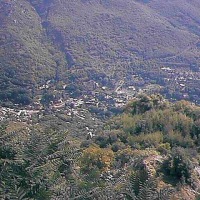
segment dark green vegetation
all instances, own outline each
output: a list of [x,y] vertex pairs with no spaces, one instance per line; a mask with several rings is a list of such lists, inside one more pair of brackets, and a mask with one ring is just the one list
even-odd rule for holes
[[10,131],[9,125],[1,125],[0,146],[0,194],[2,199],[88,199],[116,199],[147,200],[153,198],[159,200],[168,200],[198,199],[198,192],[200,188],[199,177],[200,163],[199,150],[199,140],[200,128],[199,124],[200,116],[200,107],[193,105],[189,102],[183,101],[172,103],[169,102],[159,95],[146,96],[142,95],[128,103],[123,113],[107,122],[102,130],[93,138],[89,137],[85,140],[76,138],[73,139],[69,134],[60,132],[49,125],[45,127],[38,124],[31,127],[31,129],[24,128],[14,132]]
[[[195,95],[199,95],[199,37],[200,33],[199,24],[199,11],[200,5],[198,0],[183,0],[179,1],[151,0],[147,1],[137,0],[79,0],[75,1],[71,0],[67,1],[45,0],[2,0],[0,3],[0,40],[0,100],[8,103],[8,101],[19,104],[29,104],[39,85],[50,79],[61,80],[75,88],[75,96],[80,95],[82,91],[87,90],[83,84],[91,80],[95,80],[100,84],[109,86],[113,89],[118,80],[124,79],[127,85],[132,84],[142,87],[151,83],[157,83],[164,87],[163,93],[169,97],[179,99],[184,96],[194,101],[198,101]],[[172,67],[175,71],[173,75],[160,69],[163,67]],[[136,74],[140,76],[140,81],[137,81],[132,77]],[[26,89],[22,92],[17,92],[22,88]],[[184,83],[186,86],[179,86]]]

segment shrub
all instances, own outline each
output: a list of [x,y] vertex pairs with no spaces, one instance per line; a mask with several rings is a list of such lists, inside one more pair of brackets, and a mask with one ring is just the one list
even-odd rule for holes
[[190,159],[190,155],[188,154],[187,150],[180,147],[179,147],[172,149],[171,157],[163,163],[163,166],[164,170],[167,174],[177,178],[177,180],[183,180],[187,182],[190,182],[191,174],[191,170],[193,169],[193,165]]
[[93,145],[83,151],[83,155],[81,159],[82,169],[83,172],[89,172],[94,169],[98,168],[101,171],[106,171],[110,168],[112,163],[114,159],[114,154],[112,150],[108,149],[102,149],[98,146],[97,145]]
[[128,139],[129,144],[132,146],[136,143],[140,144],[141,146],[146,148],[147,147],[156,147],[161,143],[163,142],[163,134],[160,132],[154,132],[156,133],[145,134],[141,134],[137,136],[130,136]]
[[170,144],[168,143],[164,143],[160,144],[157,148],[158,151],[164,154],[167,154],[168,152],[171,148]]
[[194,145],[194,143],[192,139],[189,135],[185,137],[184,138],[180,132],[170,132],[170,133],[166,135],[164,141],[170,143],[170,144],[172,147],[176,146],[187,147],[193,147]]

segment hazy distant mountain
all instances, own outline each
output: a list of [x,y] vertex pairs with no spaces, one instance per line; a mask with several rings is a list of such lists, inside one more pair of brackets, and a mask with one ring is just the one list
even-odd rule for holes
[[151,65],[163,65],[169,62],[179,63],[188,66],[195,66],[199,63],[200,47],[200,43],[199,39],[200,33],[200,4],[198,0],[2,0],[0,3],[0,50],[1,78],[4,82],[1,86],[3,90],[11,85],[18,85],[31,83],[58,76],[64,77],[67,69],[78,78],[85,71],[85,77],[90,77],[90,73],[103,73],[112,78],[120,79],[120,76],[126,76],[127,72],[147,66],[147,70],[151,70]]

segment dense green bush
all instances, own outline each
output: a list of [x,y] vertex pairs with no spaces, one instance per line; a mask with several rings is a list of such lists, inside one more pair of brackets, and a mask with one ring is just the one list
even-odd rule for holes
[[13,104],[28,105],[32,102],[31,95],[30,97],[30,92],[25,89],[17,88],[10,88],[10,89],[2,91],[0,91],[0,100],[3,102],[12,102]]
[[185,182],[190,183],[191,173],[191,172],[194,167],[191,160],[190,154],[188,149],[185,149],[178,147],[172,149],[172,152],[168,160],[167,160],[163,163],[163,167],[166,173],[169,175],[177,178],[177,180]]

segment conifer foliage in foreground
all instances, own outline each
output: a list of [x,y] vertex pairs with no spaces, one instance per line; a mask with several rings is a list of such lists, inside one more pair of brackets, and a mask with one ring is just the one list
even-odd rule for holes
[[170,103],[158,95],[147,96],[141,95],[127,104],[122,114],[115,117],[106,122],[104,126],[95,137],[86,139],[85,141],[81,139],[71,140],[67,132],[63,132],[49,128],[40,129],[35,126],[22,131],[17,131],[9,132],[5,125],[1,125],[0,136],[0,199],[8,200],[17,199],[59,199],[80,200],[84,199],[89,200],[115,199],[124,200],[145,200],[152,199],[159,200],[198,199],[198,191],[200,187],[199,166],[200,159],[199,152],[200,108],[185,101]]

